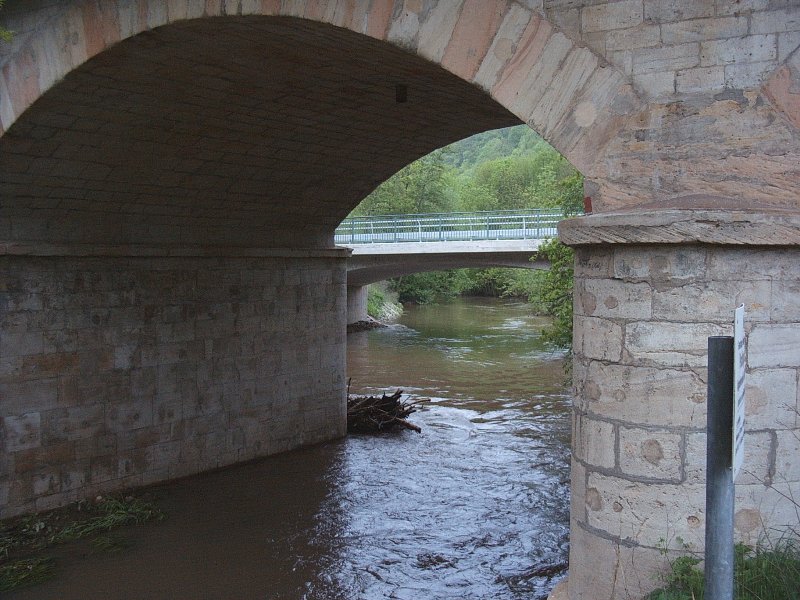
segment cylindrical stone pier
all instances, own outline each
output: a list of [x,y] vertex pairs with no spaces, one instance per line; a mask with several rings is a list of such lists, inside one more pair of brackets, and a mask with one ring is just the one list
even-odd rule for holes
[[733,312],[740,303],[746,306],[747,363],[745,463],[736,483],[735,532],[737,540],[752,544],[797,524],[798,508],[788,498],[800,499],[800,430],[798,384],[800,373],[800,213],[780,210],[756,213],[740,210],[670,210],[652,207],[648,210],[601,214],[565,221],[560,228],[560,239],[576,249],[574,340],[575,349],[570,572],[568,590],[570,600],[638,599],[660,584],[659,575],[669,566],[662,550],[702,552],[704,542],[707,350],[707,337],[732,334]]

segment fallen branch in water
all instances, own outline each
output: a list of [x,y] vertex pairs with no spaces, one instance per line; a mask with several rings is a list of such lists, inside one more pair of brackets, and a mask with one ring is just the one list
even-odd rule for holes
[[399,426],[420,433],[421,427],[407,421],[406,417],[417,410],[416,406],[429,400],[419,400],[415,402],[401,402],[402,390],[398,390],[391,395],[351,397],[348,392],[347,415],[348,433],[372,433],[391,430]]

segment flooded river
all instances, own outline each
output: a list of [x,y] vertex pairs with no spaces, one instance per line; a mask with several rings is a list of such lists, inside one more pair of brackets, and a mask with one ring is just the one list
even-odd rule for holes
[[537,336],[544,321],[530,315],[525,304],[492,300],[464,300],[448,305],[409,308],[400,323],[389,328],[349,334],[348,368],[353,394],[402,388],[412,399],[431,398],[426,409],[409,417],[424,429],[420,435],[407,430],[378,437],[359,436],[162,486],[153,491],[168,518],[163,522],[125,530],[120,534],[131,547],[119,553],[99,552],[86,543],[58,548],[58,576],[51,582],[7,596],[15,600],[83,600],[93,598],[133,600],[257,599],[261,600],[496,599],[542,599],[562,573],[567,554],[568,508],[569,399],[564,390],[561,357],[545,351]]

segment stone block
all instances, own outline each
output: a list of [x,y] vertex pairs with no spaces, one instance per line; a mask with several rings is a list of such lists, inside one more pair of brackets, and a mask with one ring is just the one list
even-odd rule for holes
[[716,281],[691,284],[653,292],[653,315],[654,319],[684,322],[696,322],[730,324],[733,320],[733,312],[740,305],[744,303],[748,321],[752,322],[769,320],[771,289],[771,281],[762,281]]
[[[763,485],[771,484],[772,480],[772,435],[768,432],[748,432],[745,436],[745,454],[742,468],[736,480],[736,485],[754,484],[759,483]],[[705,432],[687,433],[686,439],[685,462],[685,481],[690,484],[705,484],[706,480],[707,437]]]
[[590,472],[587,484],[587,497],[591,499],[587,516],[588,525],[627,542],[658,548],[663,545],[663,540],[672,540],[680,536],[690,548],[701,549],[704,541],[704,528],[705,484],[685,484],[681,485],[637,482]]
[[754,325],[748,337],[748,364],[750,368],[800,367],[800,324],[779,324],[759,323]]
[[682,474],[682,435],[672,432],[638,428],[620,427],[619,434],[619,451],[620,469],[626,475],[651,479],[680,481]]
[[574,343],[575,351],[587,358],[609,361],[619,361],[622,349],[622,329],[618,324],[604,319],[581,317],[574,318]]
[[658,23],[667,23],[677,21],[687,21],[691,19],[695,19],[713,16],[715,12],[714,6],[709,2],[698,2],[694,0],[644,0],[644,16],[646,20]]
[[680,71],[676,74],[676,91],[679,93],[693,93],[718,90],[725,87],[725,67],[716,66],[691,69]]
[[779,10],[770,10],[755,13],[751,15],[751,34],[766,34],[778,32],[793,32],[800,31],[800,11],[796,5]]
[[613,469],[616,463],[615,455],[616,441],[616,432],[613,424],[595,419],[576,412],[575,419],[576,428],[574,449],[576,458],[594,467]]
[[572,519],[578,519],[585,523],[586,506],[585,502],[586,486],[586,470],[581,462],[577,461],[573,456],[571,460],[570,477],[571,482],[570,493],[570,514]]
[[707,366],[707,337],[730,334],[730,326],[717,325],[708,323],[639,322],[626,325],[624,354],[626,352],[626,363],[665,367],[695,367],[702,368]]
[[663,43],[669,45],[745,36],[748,30],[748,19],[744,17],[706,18],[687,20],[661,25],[661,34]]
[[2,418],[2,429],[5,451],[8,452],[15,452],[39,447],[42,441],[41,420],[41,415],[37,411],[16,416],[6,416]]
[[775,471],[774,480],[777,482],[789,482],[797,485],[800,481],[800,429],[776,431],[777,445],[775,456]]
[[585,410],[591,414],[610,419],[623,421],[632,425],[705,427],[706,417],[706,383],[698,374],[689,370],[661,369],[616,365],[593,362],[588,365],[584,387],[586,402]]
[[637,88],[644,93],[650,98],[658,98],[672,96],[675,92],[675,71],[661,71],[659,72],[651,72],[638,74],[634,74],[633,80]]
[[630,283],[619,280],[586,279],[576,284],[575,294],[576,302],[576,312],[580,315],[622,319],[635,319],[650,318],[652,313],[652,291],[649,285],[645,283]]
[[640,49],[633,52],[633,60],[632,67],[634,75],[658,72],[674,71],[692,68],[700,65],[700,45],[696,43],[685,43],[672,46],[663,46],[655,48]]
[[520,6],[512,5],[506,14],[492,42],[474,79],[476,84],[487,90],[492,90],[506,64],[519,49],[517,45],[522,35],[533,19],[535,23],[542,23],[541,19],[532,16],[531,12]]
[[797,506],[795,501],[799,487],[793,482],[777,481],[765,489],[763,484],[737,485],[735,492],[735,513],[734,520],[735,536],[738,541],[751,545],[761,542],[767,537],[771,539],[779,539],[789,532],[796,532],[797,522]]
[[614,255],[612,251],[594,247],[590,249],[578,249],[576,252],[576,257],[574,269],[574,273],[577,278],[581,278],[598,277],[607,278],[612,274],[611,269],[613,262]]
[[668,557],[663,556],[657,548],[630,547],[626,544],[620,544],[614,536],[610,539],[601,537],[579,525],[573,520],[570,536],[570,567],[568,588],[570,600],[592,600],[617,598],[632,599],[642,598],[655,588],[669,570]]
[[700,66],[704,66],[745,63],[755,63],[767,61],[774,61],[777,57],[777,37],[773,34],[767,35],[753,35],[745,37],[702,42],[700,52]]
[[754,11],[759,11],[767,9],[773,0],[738,0],[734,3],[729,0],[714,0],[715,11],[719,15],[735,15],[740,14],[745,15]]
[[583,33],[628,28],[641,24],[643,20],[642,0],[623,0],[615,3],[592,5],[583,7],[581,11],[581,20]]
[[793,31],[791,32],[783,32],[778,35],[778,62],[783,63],[800,45],[800,31]]
[[790,368],[783,369],[751,369],[746,374],[745,404],[746,408],[746,425],[748,429],[756,430],[771,429],[793,429],[797,424],[797,401],[798,393],[797,370]]
[[776,61],[764,62],[741,64],[729,64],[724,67],[725,73],[725,84],[727,88],[736,89],[750,89],[759,88],[771,73],[777,65]]
[[660,35],[660,29],[658,25],[642,24],[628,29],[618,29],[605,33],[605,46],[608,51],[630,50],[660,45],[661,40]]

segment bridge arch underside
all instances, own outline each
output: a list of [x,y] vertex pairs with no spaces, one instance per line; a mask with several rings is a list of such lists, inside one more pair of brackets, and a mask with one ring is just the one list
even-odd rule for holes
[[654,587],[665,564],[660,539],[702,545],[705,337],[729,331],[729,308],[743,302],[748,310],[748,465],[737,492],[737,536],[750,541],[797,514],[782,501],[800,496],[800,255],[800,133],[798,8],[757,2],[733,15],[726,3],[577,2],[478,0],[222,0],[8,0],[0,17],[15,39],[0,54],[0,517],[55,507],[88,495],[161,481],[344,435],[347,251],[333,247],[334,226],[376,185],[425,152],[479,131],[525,122],[538,131],[586,175],[596,214],[561,228],[563,238],[576,248],[575,384],[569,596],[571,600],[637,598]]

